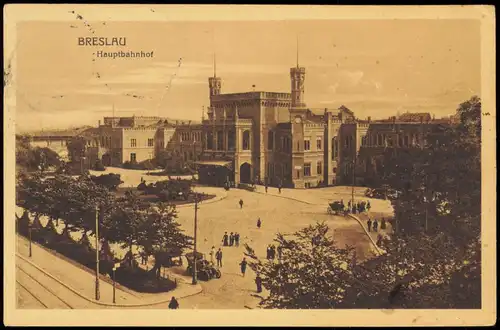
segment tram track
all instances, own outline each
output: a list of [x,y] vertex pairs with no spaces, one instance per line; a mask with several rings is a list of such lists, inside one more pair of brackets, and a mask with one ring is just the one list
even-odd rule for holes
[[[40,287],[46,292],[50,294],[42,301],[41,295],[36,294],[33,292],[33,288],[29,288],[29,286],[27,283],[23,283],[16,277],[16,281],[22,289],[26,291],[37,301],[42,304],[45,308],[49,309],[56,308],[70,309],[74,309],[74,307],[56,293],[45,284],[44,284],[17,264],[16,265],[17,270],[21,272],[25,276],[30,280],[27,281],[31,282],[32,286]],[[51,278],[42,272],[39,272],[46,278],[53,280]],[[52,301],[52,304],[48,303],[47,300]],[[50,305],[58,306],[56,307],[48,306]],[[55,285],[59,285],[58,283]]]

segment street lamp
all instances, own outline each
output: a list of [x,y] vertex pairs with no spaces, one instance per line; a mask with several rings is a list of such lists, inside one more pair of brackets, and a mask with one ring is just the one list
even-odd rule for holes
[[[195,202],[194,227],[194,250],[193,248],[194,254],[194,261],[193,266],[192,283],[193,285],[197,284],[197,215],[199,198],[199,194],[195,192],[193,193]],[[179,195],[182,196],[182,192],[180,192]]]
[[30,221],[28,225],[29,241],[29,256],[31,259],[32,255],[32,225]]
[[351,194],[352,192],[351,207],[351,213],[354,208],[354,195],[355,177],[355,173],[356,157],[354,157],[352,161],[352,189]]
[[99,278],[99,228],[98,217],[99,215],[98,210],[98,206],[95,206],[95,222],[96,228],[95,232],[96,240],[96,268],[95,289],[95,299],[98,300],[100,299]]

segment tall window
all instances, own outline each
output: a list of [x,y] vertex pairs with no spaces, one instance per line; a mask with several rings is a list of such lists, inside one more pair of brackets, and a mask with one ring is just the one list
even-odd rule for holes
[[207,132],[206,137],[207,135],[206,145],[208,150],[213,150],[213,133],[211,132]]
[[131,153],[130,156],[130,162],[136,162],[136,153]]
[[322,150],[322,139],[321,137],[317,137],[316,142],[317,142],[316,149],[319,150],[317,151]]
[[305,141],[304,139],[304,150],[310,150],[310,140],[306,139]]
[[304,176],[311,176],[311,163],[304,163]]
[[148,139],[148,147],[152,147],[154,144],[154,139],[150,138],[152,139]]
[[235,150],[235,131],[232,130],[228,132],[228,149],[231,150]]
[[406,147],[410,146],[409,145],[409,136],[407,135],[404,136],[404,141],[403,143],[405,144],[402,144]]
[[270,130],[269,132],[268,130],[268,150],[273,150],[274,148],[274,132]]
[[137,145],[137,140],[135,139],[131,139],[131,147],[136,147]]
[[217,134],[217,150],[222,150],[224,149],[223,142],[223,131],[218,131]]
[[332,160],[336,160],[338,156],[338,142],[337,137],[333,137],[332,140]]
[[243,146],[243,150],[250,150],[250,132],[251,131],[247,130],[243,132],[243,140],[242,138]]
[[361,140],[361,145],[363,146],[367,146],[368,144],[368,136],[363,136]]
[[321,175],[322,173],[322,163],[323,162],[319,161],[317,163],[317,175]]

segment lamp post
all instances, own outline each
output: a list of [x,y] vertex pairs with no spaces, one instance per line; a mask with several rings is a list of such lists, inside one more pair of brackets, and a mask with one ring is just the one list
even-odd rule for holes
[[355,170],[356,158],[354,157],[352,161],[352,179],[351,200],[351,213],[354,208],[354,195],[355,177]]
[[96,205],[95,210],[95,222],[96,228],[95,232],[96,240],[96,268],[95,289],[95,299],[98,300],[100,299],[99,278],[99,227],[98,218],[99,214],[98,212],[98,208]]
[[29,256],[31,259],[32,255],[32,226],[30,222],[28,225],[29,241]]
[[115,263],[115,264],[112,270],[112,274],[113,278],[112,277],[113,283],[113,303],[116,303],[116,282],[115,273],[117,268],[120,267],[120,263]]
[[[192,278],[192,283],[193,285],[197,284],[197,215],[199,198],[198,193],[194,192],[195,204],[194,225],[194,249],[193,247],[194,257],[193,269]],[[182,196],[182,192],[180,192],[179,195]]]

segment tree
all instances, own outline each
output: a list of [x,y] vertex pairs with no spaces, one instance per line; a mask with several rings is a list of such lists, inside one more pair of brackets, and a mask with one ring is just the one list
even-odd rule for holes
[[71,162],[80,162],[82,157],[85,155],[86,147],[87,144],[85,138],[81,137],[74,137],[69,141],[67,145],[68,153],[69,158]]
[[33,168],[38,168],[43,174],[46,170],[51,167],[58,167],[61,161],[59,156],[56,152],[51,149],[45,147],[43,148],[37,147],[32,150],[32,155],[31,159],[32,163],[30,167]]
[[271,261],[261,261],[250,246],[246,246],[247,251],[245,254],[252,260],[248,263],[252,269],[262,277],[264,287],[269,291],[269,296],[263,299],[260,304],[265,308],[303,309],[316,308],[336,308],[345,298],[345,293],[350,284],[352,276],[352,263],[354,251],[350,246],[343,249],[336,247],[334,240],[328,234],[328,226],[323,223],[317,223],[301,230],[288,237],[279,233],[275,240],[282,249],[282,258],[278,264]]
[[192,237],[185,235],[180,224],[176,221],[177,213],[175,206],[162,203],[160,203],[155,206],[151,206],[147,211],[147,216],[142,228],[140,231],[142,236],[139,244],[148,255],[154,255],[155,259],[155,264],[151,271],[156,273],[164,263],[166,255],[181,254],[184,249],[191,248],[193,245]]
[[95,183],[99,185],[105,186],[108,190],[112,191],[116,191],[119,185],[123,183],[123,182],[120,178],[120,174],[108,173],[110,174],[105,174],[98,176],[91,176],[91,180]]

